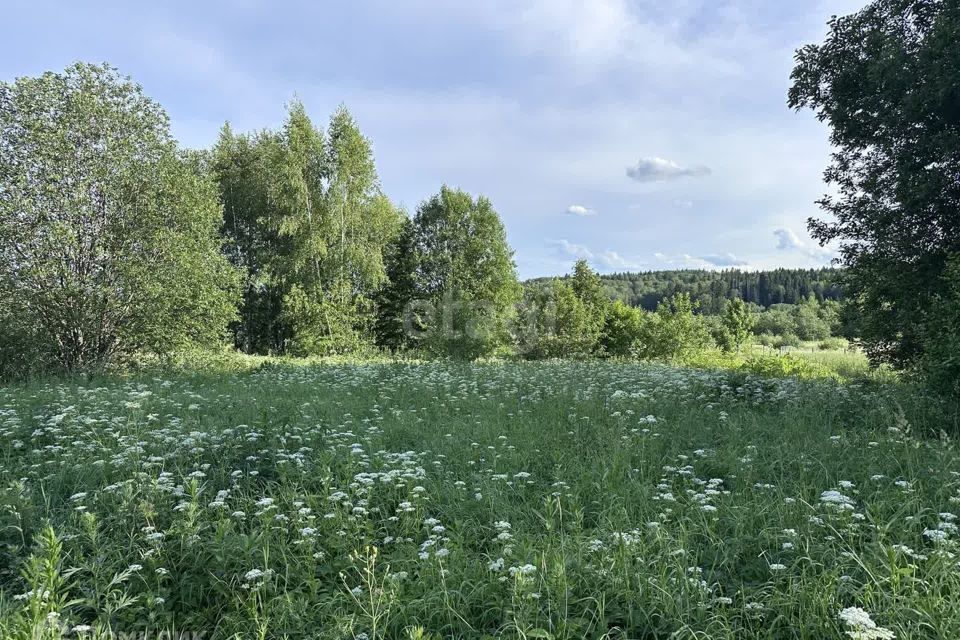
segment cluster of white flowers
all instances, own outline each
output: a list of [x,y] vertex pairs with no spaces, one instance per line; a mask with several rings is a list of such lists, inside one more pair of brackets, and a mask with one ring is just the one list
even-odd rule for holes
[[854,640],[892,640],[896,637],[893,632],[884,628],[878,626],[872,619],[869,613],[863,609],[858,607],[849,607],[840,611],[839,618],[847,627],[846,634]]
[[829,507],[839,510],[854,511],[856,502],[853,499],[837,490],[828,490],[822,492],[820,498],[821,503]]

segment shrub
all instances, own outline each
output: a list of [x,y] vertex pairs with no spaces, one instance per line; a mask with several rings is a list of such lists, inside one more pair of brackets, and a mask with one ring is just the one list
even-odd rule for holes
[[754,354],[745,359],[740,369],[748,372],[767,377],[796,377],[802,379],[826,378],[839,379],[838,374],[821,364],[796,357],[789,354]]
[[819,350],[840,350],[845,349],[850,345],[844,338],[836,337],[831,337],[820,341],[817,346]]
[[605,320],[604,328],[601,340],[601,345],[605,354],[615,357],[633,357],[637,350],[637,345],[643,336],[644,324],[650,321],[648,315],[640,309],[633,308],[618,300],[609,307]]
[[794,334],[784,334],[775,338],[772,345],[777,348],[792,347],[796,348],[801,346],[802,343],[801,338]]
[[689,354],[713,346],[713,340],[702,317],[694,314],[695,305],[687,293],[682,293],[660,303],[655,313],[651,314],[649,321],[641,324],[641,336],[636,345],[636,354],[643,359],[672,359],[681,358]]

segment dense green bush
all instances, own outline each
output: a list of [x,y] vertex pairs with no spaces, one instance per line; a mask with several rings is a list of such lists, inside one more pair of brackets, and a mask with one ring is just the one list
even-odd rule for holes
[[942,393],[960,397],[960,254],[955,254],[950,260],[943,277],[946,282],[944,287],[946,294],[938,295],[931,307],[930,317],[922,334],[924,343],[923,354],[919,362],[919,370],[931,387]]
[[613,303],[608,310],[605,321],[601,344],[604,353],[609,356],[623,358],[629,358],[635,355],[640,347],[640,342],[645,334],[645,326],[652,321],[652,315],[636,308],[630,307],[618,300]]
[[849,344],[847,340],[841,337],[829,337],[818,342],[818,348],[822,350],[840,350],[848,348]]
[[799,336],[792,334],[786,334],[775,337],[772,346],[779,348],[793,347],[796,348],[801,346],[802,342]]
[[640,329],[641,334],[636,344],[635,353],[641,359],[668,359],[679,358],[691,353],[713,346],[713,340],[703,317],[695,314],[695,305],[686,293],[676,295],[658,306],[657,311],[650,315],[648,321],[642,323]]

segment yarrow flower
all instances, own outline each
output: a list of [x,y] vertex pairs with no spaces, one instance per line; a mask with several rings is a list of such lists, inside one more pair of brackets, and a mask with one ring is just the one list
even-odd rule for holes
[[857,607],[849,607],[840,611],[839,616],[840,620],[847,626],[846,634],[854,640],[892,640],[896,637],[893,632],[884,628],[878,626],[872,619],[868,612],[861,608]]

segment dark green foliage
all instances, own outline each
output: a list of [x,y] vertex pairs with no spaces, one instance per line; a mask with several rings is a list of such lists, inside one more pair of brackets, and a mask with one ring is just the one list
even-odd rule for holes
[[396,241],[388,247],[385,260],[386,280],[375,299],[377,310],[375,329],[376,342],[380,346],[394,352],[398,351],[410,345],[405,324],[413,319],[407,319],[406,313],[416,298],[416,256],[414,252],[414,226],[409,218],[404,217],[401,228]]
[[946,275],[949,257],[960,252],[960,85],[956,80],[960,63],[960,3],[934,0],[877,0],[858,13],[830,21],[830,31],[823,44],[803,46],[797,53],[788,103],[795,108],[809,108],[830,125],[833,160],[824,177],[836,194],[825,196],[819,203],[829,218],[810,221],[811,234],[822,242],[842,241],[843,285],[865,348],[874,362],[887,362],[902,368],[940,369],[934,363],[942,350],[933,336],[949,325],[951,276]]
[[[608,296],[622,301],[629,305],[651,311],[655,310],[660,302],[679,293],[687,293],[698,305],[698,312],[709,315],[722,314],[727,300],[741,299],[745,302],[765,307],[776,304],[796,304],[812,295],[819,301],[829,300],[838,301],[843,297],[837,280],[838,272],[833,269],[778,269],[769,271],[747,272],[733,269],[724,271],[680,270],[606,274],[600,277]],[[540,278],[528,281],[524,284],[529,287],[545,286],[551,278]]]
[[602,350],[607,356],[624,358],[633,357],[641,349],[640,342],[650,332],[645,332],[649,323],[653,322],[652,317],[649,313],[627,305],[618,299],[612,303],[607,309],[601,341]]
[[14,318],[13,325],[4,329],[11,341],[3,349],[8,368],[48,363],[67,371],[104,367],[143,352],[164,354],[189,345],[213,345],[224,337],[227,323],[235,317],[237,274],[221,254],[217,233],[222,217],[215,186],[201,170],[202,157],[181,153],[169,133],[168,119],[162,108],[143,94],[140,87],[107,66],[77,64],[61,72],[0,84],[0,289],[8,306],[2,314]]
[[280,353],[290,332],[281,320],[283,289],[279,280],[273,278],[272,264],[281,241],[278,235],[266,222],[270,204],[270,166],[267,148],[276,143],[275,136],[268,132],[251,135],[235,135],[229,125],[225,124],[213,149],[211,170],[218,184],[224,215],[222,233],[225,240],[224,251],[229,260],[245,275],[238,321],[231,326],[236,347],[247,353]]
[[934,388],[942,392],[960,397],[960,255],[953,255],[949,261],[943,277],[945,292],[936,296],[931,306],[929,322],[925,323],[922,337],[924,353],[920,361],[920,369],[926,378]]

